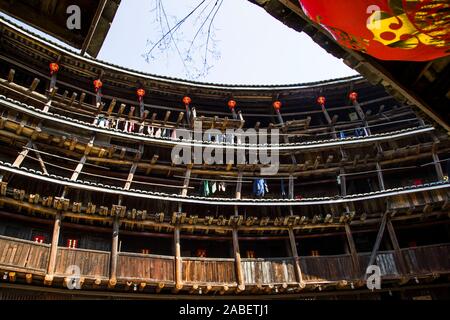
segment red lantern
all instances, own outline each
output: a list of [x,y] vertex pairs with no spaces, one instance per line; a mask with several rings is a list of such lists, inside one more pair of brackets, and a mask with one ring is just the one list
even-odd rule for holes
[[282,104],[280,101],[276,101],[273,103],[273,107],[277,112],[281,110]]
[[356,102],[358,98],[358,94],[355,92],[351,92],[349,96],[349,97],[352,102]]
[[317,99],[317,103],[322,106],[324,106],[326,102],[326,98],[322,96]]
[[190,105],[190,104],[192,101],[190,97],[186,96],[183,98],[183,102],[186,106]]
[[94,83],[95,91],[97,92],[102,88],[103,84],[101,80],[98,79],[94,81]]
[[142,101],[146,93],[146,91],[142,88],[138,88],[136,92],[140,102],[141,101]]
[[58,72],[59,70],[59,65],[56,63],[50,63],[49,68],[50,66],[50,74],[52,75]]
[[235,108],[237,104],[235,100],[229,100],[228,102],[228,106],[230,110],[236,109]]

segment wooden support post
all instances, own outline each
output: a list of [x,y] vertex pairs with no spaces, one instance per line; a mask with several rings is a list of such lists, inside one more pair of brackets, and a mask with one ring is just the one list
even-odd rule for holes
[[303,281],[302,275],[299,258],[297,246],[294,232],[292,228],[289,228],[288,233],[289,231],[289,237],[291,250],[294,261],[294,265],[296,278],[297,282],[299,283],[301,288],[302,288],[306,287]]
[[377,162],[376,165],[377,172],[378,178],[380,189],[382,191],[386,190],[385,189],[384,179],[383,176],[381,167],[379,162]]
[[350,227],[348,223],[345,223],[345,230],[349,248],[350,250],[352,261],[353,266],[354,270],[354,274],[358,277],[360,276],[361,270],[359,259],[354,241],[354,240]]
[[38,150],[36,145],[34,143],[32,146],[35,151],[36,156],[41,167],[42,171],[44,174],[48,174],[48,172],[46,168],[45,164],[41,156],[41,155]]
[[[384,231],[386,226],[387,218],[388,213],[387,212],[383,215],[381,223],[377,236],[376,241],[371,254],[367,267],[373,265],[376,261],[377,252],[378,252],[381,241],[383,237]],[[366,271],[365,269],[364,272]]]
[[392,223],[391,219],[387,219],[387,227],[390,238],[392,244],[399,263],[400,271],[403,275],[407,274],[408,272],[404,258],[399,245],[398,241],[393,224]]
[[56,264],[57,252],[59,240],[61,225],[62,216],[60,212],[58,212],[55,216],[54,226],[53,231],[52,239],[51,243],[49,259],[47,269],[47,273],[45,277],[45,282],[50,285],[52,284]]
[[13,164],[13,167],[19,168],[27,156],[29,152],[30,149],[32,148],[33,144],[30,140],[20,153],[15,160]]
[[438,154],[434,151],[432,155],[434,164],[435,164],[436,174],[437,172],[437,177],[439,181],[443,181],[444,179],[444,175],[442,167]]
[[341,196],[346,196],[347,194],[346,179],[345,172],[343,168],[341,168],[340,171],[340,178],[341,192]]
[[237,291],[241,292],[245,290],[245,285],[243,272],[242,268],[240,250],[238,236],[238,230],[233,228],[232,233],[233,245],[233,249],[235,261],[235,265],[236,275],[238,286]]
[[120,222],[119,217],[117,214],[114,218],[113,226],[112,241],[111,259],[110,264],[110,272],[109,287],[112,288],[116,285],[117,281],[117,264],[118,260],[119,244],[119,232]]
[[182,273],[182,263],[181,256],[180,235],[180,229],[179,227],[175,227],[174,232],[174,242],[175,264],[175,291],[177,292],[183,288]]

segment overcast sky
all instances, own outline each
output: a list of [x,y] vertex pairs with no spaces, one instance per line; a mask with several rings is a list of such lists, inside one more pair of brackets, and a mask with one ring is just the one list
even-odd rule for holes
[[[225,0],[215,19],[217,50],[220,55],[219,60],[209,59],[211,68],[206,76],[195,79],[202,82],[248,84],[284,84],[306,82],[342,77],[356,74],[356,72],[328,53],[315,43],[306,35],[292,30],[271,16],[263,9],[245,0]],[[185,68],[176,50],[170,50],[161,55],[156,50],[155,58],[147,63],[142,55],[150,49],[147,40],[157,41],[162,35],[155,20],[155,12],[151,11],[155,6],[156,0],[122,0],[111,29],[99,55],[100,59],[150,73],[180,78],[188,78],[188,74],[194,72]],[[169,17],[169,23],[174,24],[170,17],[175,16],[182,18],[198,4],[201,0],[163,0],[166,13]],[[180,30],[184,35],[179,38],[190,40],[199,26],[192,24],[197,16],[193,15]],[[199,58],[196,64],[201,69],[203,59]],[[203,48],[199,54],[203,55]]]

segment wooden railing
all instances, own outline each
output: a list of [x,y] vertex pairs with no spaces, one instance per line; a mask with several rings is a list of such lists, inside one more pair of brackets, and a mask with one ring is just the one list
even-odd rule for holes
[[56,275],[69,275],[73,274],[72,271],[68,274],[68,268],[72,266],[80,267],[81,276],[96,278],[108,278],[109,274],[110,254],[109,252],[79,249],[71,249],[62,247],[58,247],[57,253],[55,273]]
[[[398,267],[400,265],[394,251],[379,251],[376,257],[376,260],[374,264],[380,267],[381,274],[382,278],[400,278],[401,273]],[[360,253],[359,256],[359,261],[361,269],[361,275],[364,275],[366,272],[370,258],[371,253]]]
[[[395,251],[383,251],[378,253],[375,264],[380,267],[383,279],[397,279],[405,275],[415,276],[450,273],[450,244],[443,244],[401,249],[406,271],[400,270],[400,257],[396,255]],[[355,272],[350,255],[307,257],[300,257],[298,262],[301,269],[303,281],[307,283],[322,283],[362,279],[370,259],[370,253],[359,253],[360,272]],[[0,269],[38,274],[45,274],[49,260],[50,245],[34,243],[30,241],[0,236]],[[147,255],[121,252],[118,256],[117,278],[129,281],[148,281],[168,283],[174,283],[175,258],[170,256]],[[182,261],[182,281],[188,284],[237,285],[234,259],[204,258],[190,258],[184,257]],[[277,258],[273,259],[242,259],[241,263],[245,285],[293,284],[297,282],[295,272],[295,262],[293,258]],[[58,247],[55,274],[59,276],[67,276],[71,266],[79,266],[82,277],[99,278],[104,279],[109,277],[110,253],[100,251],[77,249]]]
[[174,282],[174,257],[168,256],[151,255],[120,252],[118,256],[117,273],[117,277],[120,279],[133,280],[140,279],[138,280],[161,282]]
[[329,282],[343,280],[348,280],[358,278],[354,273],[354,269],[350,255],[337,255],[335,256],[302,257],[299,258],[303,281],[308,282]]
[[2,266],[14,268],[21,268],[25,270],[40,272],[45,273],[47,268],[50,246],[46,244],[41,244],[30,241],[0,236],[0,265]]
[[244,276],[244,282],[247,284],[275,284],[294,283],[296,282],[294,262],[294,258],[280,258],[278,259],[242,259],[241,263]]
[[450,244],[443,244],[439,245],[433,245],[414,248],[401,249],[404,258],[407,270],[411,274],[418,275],[422,275],[436,273],[449,272],[450,268]]
[[199,258],[183,257],[182,260],[182,278],[185,283],[201,283],[224,284],[236,284],[235,267],[234,259]]

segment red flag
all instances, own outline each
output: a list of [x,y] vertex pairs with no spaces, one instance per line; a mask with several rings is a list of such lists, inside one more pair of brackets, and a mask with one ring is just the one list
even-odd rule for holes
[[379,59],[389,60],[424,61],[436,59],[450,54],[450,4],[449,0],[299,0],[304,11],[310,19],[324,27],[341,44],[352,49],[364,52]]

